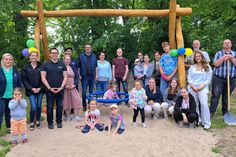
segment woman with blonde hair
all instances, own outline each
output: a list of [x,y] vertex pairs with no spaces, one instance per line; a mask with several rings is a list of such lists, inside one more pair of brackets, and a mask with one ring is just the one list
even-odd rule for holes
[[5,113],[6,128],[7,127],[9,134],[10,132],[10,118],[11,120],[9,105],[8,107],[9,102],[13,97],[13,89],[17,87],[21,87],[21,81],[19,72],[13,67],[14,59],[13,60],[13,55],[9,53],[6,53],[2,55],[0,71],[0,128],[1,130],[2,120],[2,119]]

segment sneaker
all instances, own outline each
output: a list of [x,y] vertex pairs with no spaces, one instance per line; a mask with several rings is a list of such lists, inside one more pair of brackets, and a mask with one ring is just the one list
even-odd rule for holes
[[77,122],[79,122],[83,120],[84,119],[78,116],[75,116],[74,120]]
[[195,128],[195,124],[193,123],[189,123],[189,128]]
[[48,129],[54,129],[54,128],[53,124],[49,124],[48,127]]
[[30,124],[30,129],[28,130],[33,131],[35,129],[34,124]]
[[57,128],[62,128],[62,124],[60,123],[58,123],[57,126]]
[[13,140],[15,141],[12,141],[12,147],[14,147],[18,144],[17,140]]
[[11,132],[11,129],[9,128],[7,128],[8,134],[12,133]]
[[148,128],[147,127],[146,123],[142,123],[142,127],[144,128]]
[[24,144],[28,142],[28,141],[27,137],[26,139],[23,139],[22,143]]
[[181,128],[184,126],[183,123],[183,121],[179,121],[178,124]]
[[154,116],[153,119],[156,120],[159,118],[156,116]]
[[83,107],[83,110],[84,112],[88,110],[87,109],[86,107]]
[[43,126],[39,123],[36,123],[36,125],[37,129],[41,129],[42,127]]
[[210,126],[205,125],[204,128],[204,130],[209,130],[210,128]]
[[134,122],[131,124],[135,127],[137,127],[137,123],[135,122]]
[[70,121],[75,121],[75,116],[73,115],[69,115],[71,116],[68,116]]

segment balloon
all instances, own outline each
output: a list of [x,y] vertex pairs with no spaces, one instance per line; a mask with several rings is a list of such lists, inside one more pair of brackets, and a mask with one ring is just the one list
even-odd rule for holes
[[179,48],[178,50],[178,54],[181,55],[185,54],[186,50],[185,48]]
[[35,47],[35,43],[33,39],[28,39],[26,42],[26,44],[28,48]]
[[26,57],[30,56],[29,55],[29,49],[28,48],[24,48],[26,49],[22,50],[22,55]]
[[175,49],[174,49],[170,51],[170,55],[173,57],[176,57],[178,55],[178,51]]
[[191,56],[193,52],[194,51],[190,48],[186,48],[185,56],[186,55],[187,56]]
[[37,52],[37,49],[33,47],[32,47],[30,48],[29,49],[29,53],[36,52]]

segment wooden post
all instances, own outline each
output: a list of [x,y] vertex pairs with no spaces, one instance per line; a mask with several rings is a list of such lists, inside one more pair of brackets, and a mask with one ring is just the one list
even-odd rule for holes
[[169,9],[170,7],[169,16],[169,39],[170,47],[171,49],[175,49],[176,47],[175,35],[176,21],[176,0],[170,0]]
[[39,19],[40,30],[42,34],[42,40],[44,52],[44,58],[46,61],[49,60],[50,57],[49,56],[48,42],[47,37],[45,22],[43,7],[42,1],[41,0],[37,0],[38,15]]
[[[135,9],[136,10],[128,9],[75,9],[73,10],[66,10],[48,11],[44,11],[44,16],[47,17],[68,17],[87,16],[136,16],[155,17],[162,17],[169,16],[170,9],[155,10],[151,10]],[[179,8],[177,11],[175,7],[177,17],[178,16],[186,16],[191,14],[192,12],[192,8]],[[21,13],[22,16],[31,17],[36,17],[38,16],[38,12],[36,11],[22,10]]]
[[[180,56],[179,54],[178,59],[178,67],[179,81],[180,87],[186,87],[186,75],[185,70],[184,59],[184,55]],[[176,34],[177,48],[179,48],[184,47],[184,43],[182,31],[181,21],[181,17],[179,16],[178,15],[176,22]],[[177,8],[181,6],[177,5]]]
[[39,55],[38,60],[39,62],[40,60],[40,32],[39,21],[37,18],[34,31],[34,39],[36,47],[38,51],[38,57]]

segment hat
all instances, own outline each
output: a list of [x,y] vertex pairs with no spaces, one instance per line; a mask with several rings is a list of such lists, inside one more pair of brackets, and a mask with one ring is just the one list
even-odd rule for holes
[[113,108],[117,108],[119,107],[115,104],[113,104],[109,107],[112,109]]
[[136,60],[135,58],[135,63],[140,62],[141,62],[141,60],[137,58]]

